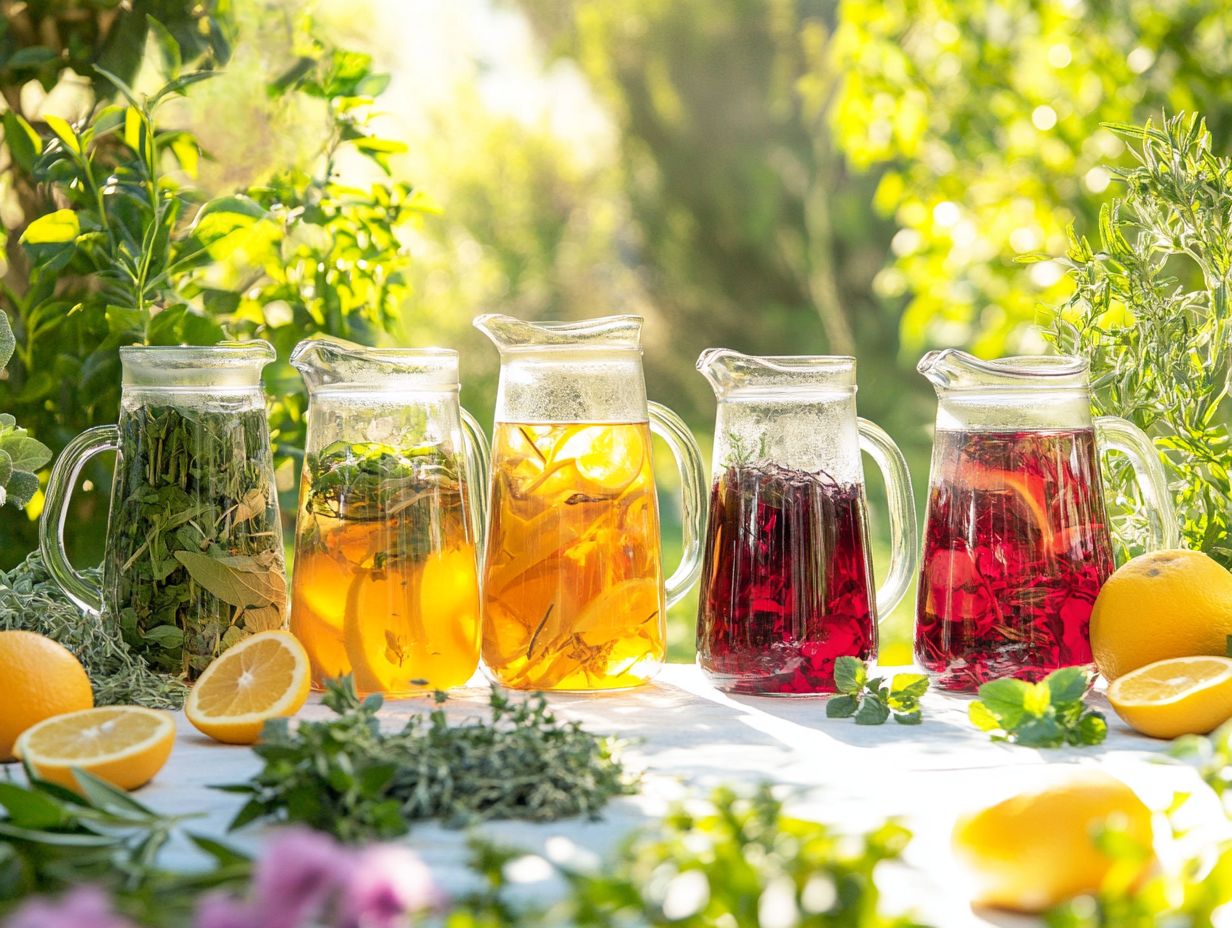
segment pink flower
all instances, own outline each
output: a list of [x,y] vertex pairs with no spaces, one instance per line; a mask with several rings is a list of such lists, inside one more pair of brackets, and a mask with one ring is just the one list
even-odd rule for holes
[[249,905],[223,892],[217,892],[204,897],[197,905],[193,923],[194,928],[263,928]]
[[109,898],[102,890],[96,887],[78,887],[57,899],[35,899],[25,904],[2,923],[2,928],[94,928],[135,928],[132,923],[116,914]]
[[339,928],[395,928],[409,924],[408,916],[437,907],[444,901],[441,893],[433,883],[428,869],[410,849],[394,845],[376,845],[360,852],[357,856],[351,878],[343,891],[340,910]]
[[329,836],[309,829],[292,828],[282,830],[265,848],[255,870],[250,910],[254,914],[253,928],[301,928],[321,913],[324,906],[350,879],[353,865],[351,854]]

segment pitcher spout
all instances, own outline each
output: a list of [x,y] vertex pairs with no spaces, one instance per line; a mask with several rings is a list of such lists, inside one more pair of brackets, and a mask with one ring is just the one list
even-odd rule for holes
[[707,379],[718,398],[722,399],[736,393],[771,392],[776,393],[841,394],[854,392],[855,386],[855,358],[840,356],[751,356],[727,348],[712,348],[702,352],[697,361],[697,369]]
[[1084,358],[1073,356],[1016,356],[986,361],[964,351],[949,348],[927,352],[917,365],[917,371],[932,383],[939,394],[956,390],[1009,390],[1018,391],[1035,388],[1049,390],[1070,388],[1085,390],[1087,386],[1088,364]]
[[381,391],[397,389],[458,389],[458,356],[455,350],[439,348],[405,348],[395,347],[373,348],[330,336],[320,336],[300,341],[292,351],[289,362],[300,373],[310,393],[321,389],[339,390],[347,389]]
[[636,315],[615,315],[574,322],[550,321],[529,321],[502,314],[483,314],[473,320],[473,326],[489,337],[503,355],[509,352],[588,348],[640,350],[640,341],[643,319]]

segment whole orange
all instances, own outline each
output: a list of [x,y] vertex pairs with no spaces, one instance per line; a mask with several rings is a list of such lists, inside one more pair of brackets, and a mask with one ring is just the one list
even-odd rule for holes
[[1203,552],[1176,549],[1153,552],[1136,557],[1123,565],[1102,585],[1091,614],[1090,635],[1095,664],[1108,681],[1156,661],[1182,657],[1225,656],[1232,631],[1232,574]]
[[26,729],[46,719],[65,713],[93,707],[93,696],[89,678],[77,658],[62,645],[42,635],[27,631],[0,631],[0,680],[4,680],[4,694],[0,701],[0,762],[13,760],[13,743]]

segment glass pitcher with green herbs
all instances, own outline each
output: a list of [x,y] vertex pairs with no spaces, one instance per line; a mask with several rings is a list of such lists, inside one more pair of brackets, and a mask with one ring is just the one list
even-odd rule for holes
[[292,589],[291,629],[309,652],[315,686],[342,674],[352,674],[360,692],[402,696],[465,684],[477,669],[480,646],[480,612],[477,555],[487,483],[487,441],[478,425],[459,405],[458,353],[445,349],[369,348],[332,338],[301,341],[290,358],[308,386],[307,442],[300,492]]
[[[286,588],[282,540],[261,371],[276,355],[268,342],[258,340],[205,347],[122,347],[122,391],[118,424],[91,428],[69,443],[52,469],[40,524],[41,550],[51,576],[79,607],[119,623],[127,642],[155,668],[193,679],[222,651],[258,631],[281,628],[285,622]],[[87,460],[107,450],[116,454],[101,587],[73,568],[63,542],[72,490]]]

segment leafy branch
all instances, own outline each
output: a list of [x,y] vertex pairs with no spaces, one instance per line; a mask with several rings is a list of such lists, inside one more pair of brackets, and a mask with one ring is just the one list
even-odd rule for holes
[[[8,502],[19,508],[24,508],[36,493],[39,485],[37,473],[50,459],[51,451],[45,445],[28,435],[27,430],[16,425],[16,419],[10,414],[0,412],[0,506]],[[15,342],[8,316],[0,311],[0,372],[6,367],[14,352]]]
[[866,665],[856,657],[842,656],[836,659],[834,677],[837,694],[827,701],[826,710],[828,718],[854,718],[857,725],[882,725],[892,716],[897,723],[907,725],[919,724],[922,720],[920,699],[929,688],[928,678],[921,674],[896,674],[888,684],[883,677],[869,677]]
[[[1232,549],[1227,540],[1232,529],[1232,475],[1226,467],[1231,435],[1226,412],[1232,328],[1228,289],[1232,274],[1232,161],[1213,152],[1211,134],[1197,114],[1166,117],[1160,126],[1112,125],[1108,127],[1131,143],[1136,165],[1114,171],[1125,192],[1100,210],[1098,247],[1070,228],[1070,247],[1062,261],[1075,283],[1073,295],[1053,316],[1045,336],[1059,351],[1086,356],[1091,364],[1094,403],[1098,412],[1128,418],[1152,436],[1165,465],[1186,544],[1232,568]],[[1119,536],[1132,547],[1140,547],[1144,529],[1132,503],[1125,502],[1118,517]],[[1128,463],[1114,463],[1111,482],[1124,501],[1134,480]]]

